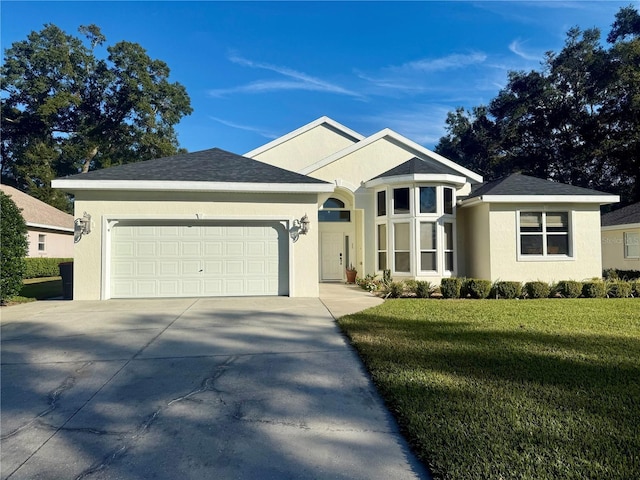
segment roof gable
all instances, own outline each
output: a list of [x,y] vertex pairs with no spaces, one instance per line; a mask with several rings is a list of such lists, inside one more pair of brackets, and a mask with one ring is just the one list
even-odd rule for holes
[[27,194],[13,187],[2,184],[0,190],[12,199],[21,212],[27,226],[52,228],[68,231],[73,231],[74,225],[74,221],[73,216]]
[[52,184],[55,188],[72,189],[171,190],[217,191],[300,191],[299,186],[307,186],[306,191],[324,191],[328,182],[322,181],[216,148],[117,166],[54,180]]
[[362,140],[364,136],[326,116],[323,116],[297,129],[251,151],[246,153],[245,157],[254,158],[295,138],[303,135],[320,126],[324,126],[334,133],[343,137],[354,143]]
[[603,215],[601,219],[601,223],[603,227],[607,226],[611,226],[631,224],[640,224],[640,202],[639,202],[608,213]]
[[471,200],[490,202],[528,201],[532,202],[541,201],[554,201],[596,203],[612,203],[619,201],[619,197],[607,193],[529,176],[518,173],[514,173],[505,177],[474,187],[469,196],[462,201],[469,204]]
[[374,143],[379,140],[384,139],[403,148],[409,153],[431,163],[438,164],[453,170],[456,175],[461,175],[467,178],[469,182],[477,183],[482,181],[482,176],[465,168],[450,160],[428,149],[389,129],[384,129],[362,140],[357,143],[331,155],[300,171],[299,173],[306,174],[310,174],[322,168]]

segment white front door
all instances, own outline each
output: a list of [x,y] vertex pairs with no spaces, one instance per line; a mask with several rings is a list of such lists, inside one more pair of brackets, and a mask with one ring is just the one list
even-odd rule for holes
[[344,237],[343,233],[322,232],[321,237],[321,262],[322,266],[321,277],[322,280],[342,280],[345,267],[344,262],[346,261],[344,249]]

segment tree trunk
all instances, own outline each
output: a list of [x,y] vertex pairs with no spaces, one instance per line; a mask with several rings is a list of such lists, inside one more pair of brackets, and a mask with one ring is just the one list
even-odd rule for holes
[[90,165],[91,162],[98,152],[98,146],[94,146],[88,153],[84,161],[82,168],[82,173],[86,173],[89,171]]

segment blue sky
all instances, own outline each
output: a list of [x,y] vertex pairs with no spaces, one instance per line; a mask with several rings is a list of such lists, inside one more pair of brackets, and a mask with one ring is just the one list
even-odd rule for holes
[[49,22],[68,32],[76,35],[78,26],[94,23],[100,27],[109,45],[122,40],[140,43],[152,57],[165,61],[171,69],[171,80],[185,85],[195,111],[177,126],[181,146],[193,151],[216,147],[242,154],[325,114],[366,136],[388,127],[431,149],[444,133],[446,113],[460,106],[468,108],[489,102],[505,84],[508,71],[538,69],[545,51],[561,51],[567,29],[599,27],[605,38],[619,8],[631,4],[640,9],[639,1],[553,1],[283,2],[144,1],[140,2],[59,2],[1,1],[1,41],[3,50]]

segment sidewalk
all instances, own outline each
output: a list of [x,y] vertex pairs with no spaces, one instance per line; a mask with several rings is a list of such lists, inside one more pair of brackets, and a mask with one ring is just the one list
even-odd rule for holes
[[335,319],[342,316],[358,312],[381,304],[384,300],[358,287],[360,286],[341,283],[319,283],[320,299]]

